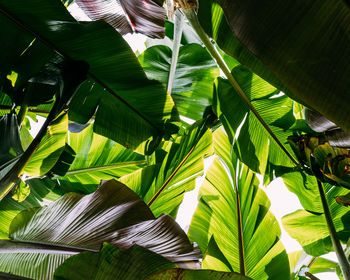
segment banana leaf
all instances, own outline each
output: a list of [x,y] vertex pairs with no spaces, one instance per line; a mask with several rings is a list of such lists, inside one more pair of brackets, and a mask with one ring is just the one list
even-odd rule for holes
[[116,28],[119,33],[124,34],[133,32],[133,31],[141,33],[154,38],[160,38],[164,37],[165,30],[164,27],[166,15],[164,8],[155,1],[151,0],[146,0],[141,3],[136,0],[129,1],[121,0],[116,1],[110,0],[75,0],[74,2],[93,20],[98,20],[103,19],[113,27]]
[[201,0],[199,4],[200,9],[199,16],[201,22],[208,34],[216,40],[223,50],[232,55],[244,65],[287,94],[292,98],[298,100],[319,112],[338,125],[346,132],[350,133],[350,117],[347,111],[350,66],[347,62],[350,57],[349,43],[350,25],[349,7],[345,1],[325,2],[321,0],[315,1],[255,1],[223,0],[214,1],[208,0]]
[[[298,241],[303,248],[305,252],[313,256],[319,256],[333,251],[333,248],[325,217],[323,213],[314,213],[304,210],[298,210],[283,217],[282,222],[284,228],[290,236]],[[329,184],[325,184],[326,198],[337,234],[339,240],[343,243],[347,243],[350,236],[350,213],[348,209],[342,205],[337,203],[335,199],[336,196],[344,195],[349,191],[345,189],[333,186]],[[320,204],[320,197],[310,196],[309,206],[311,204],[311,200],[314,201],[316,206]],[[308,198],[304,194],[300,194],[306,199]],[[320,212],[317,207],[315,212]]]
[[[180,47],[172,91],[171,95],[176,105],[180,115],[184,116],[191,119],[196,120],[201,118],[206,107],[212,104],[213,82],[220,74],[219,70],[215,62],[205,48],[197,44],[190,44]],[[157,80],[167,87],[172,57],[172,50],[166,46],[157,45],[149,48],[142,54],[138,58],[146,73],[149,78]]]
[[164,215],[156,220],[147,205],[131,190],[121,183],[112,180],[104,182],[94,193],[85,196],[77,193],[69,193],[47,206],[35,208],[30,208],[19,213],[11,222],[9,236],[10,240],[1,240],[0,255],[0,267],[5,272],[37,279],[51,279],[56,268],[70,256],[85,251],[97,252],[104,241],[108,242],[118,247],[126,249],[136,244],[149,249],[176,263],[197,262],[201,253],[191,245],[186,235],[173,219]]
[[218,269],[222,271],[233,271],[255,279],[289,279],[289,264],[287,254],[279,238],[281,231],[275,218],[269,210],[270,203],[265,193],[258,187],[259,182],[255,174],[246,166],[239,162],[232,150],[228,137],[223,130],[219,129],[214,132],[214,145],[217,156],[209,168],[204,182],[199,191],[199,203],[189,229],[189,237],[192,241],[196,240],[201,250],[205,251],[201,268],[208,269]]
[[[145,157],[125,148],[119,144],[111,140],[93,132],[93,127],[91,125],[78,133],[74,133],[68,132],[69,145],[75,152],[74,161],[68,166],[68,170],[60,175],[55,175],[52,179],[57,180],[62,190],[86,193],[90,193],[95,191],[101,180],[117,179],[138,169],[146,165]],[[52,171],[57,173],[57,169]],[[80,190],[78,187],[84,187]]]
[[36,37],[35,45],[39,41],[60,54],[67,59],[81,60],[86,62],[90,65],[89,74],[90,78],[85,81],[70,103],[70,119],[84,124],[96,113],[96,118],[94,124],[94,131],[115,140],[124,145],[133,149],[139,148],[144,153],[151,153],[157,145],[163,135],[170,135],[177,130],[178,115],[173,102],[160,83],[148,80],[131,49],[119,34],[105,22],[77,23],[60,1],[45,1],[39,0],[29,3],[25,3],[17,1],[0,1],[0,19],[2,26],[7,26],[2,30],[7,34],[12,34],[14,45],[10,47],[2,44],[4,62],[0,68],[3,80],[11,70],[11,65]]
[[[263,174],[268,174],[272,179],[273,170],[279,168],[291,168],[295,166],[291,158],[286,155],[278,144],[268,133],[254,114],[250,111],[248,107],[241,99],[227,80],[218,77],[216,84],[214,99],[214,109],[222,122],[234,146],[234,150],[241,161],[254,171]],[[278,139],[293,158],[294,154],[287,141],[288,136],[292,133],[287,130],[294,124],[295,120],[293,113],[293,101],[278,90],[250,71],[242,66],[237,66],[232,70],[232,74],[235,78],[250,101]]]
[[150,166],[145,167],[121,178],[120,181],[126,184],[138,194],[150,207],[153,213],[157,217],[164,213],[171,215],[172,217],[176,217],[178,207],[182,201],[185,193],[195,188],[195,179],[203,173],[204,157],[208,156],[212,154],[212,135],[207,125],[209,120],[199,120],[186,130],[184,135],[176,138],[173,142],[169,141],[163,143],[162,149],[157,151],[150,162]]
[[15,201],[17,200],[12,199],[12,195],[11,191],[0,203],[0,238],[4,239],[8,238],[10,224],[14,217],[18,214],[23,210],[33,207],[38,207],[47,205],[48,203],[56,200],[62,196],[63,194],[55,183],[47,178],[40,179],[36,178],[25,181],[29,186],[31,190],[30,193],[23,202]]
[[236,273],[232,273],[206,270],[191,270],[178,268],[172,263],[158,255],[138,246],[134,246],[127,250],[118,249],[109,244],[105,244],[99,253],[86,252],[72,257],[68,259],[56,270],[54,279],[63,279],[67,280],[72,279],[127,279],[134,280],[148,279],[146,280],[157,279],[178,280],[182,279],[186,280],[195,279],[222,279],[243,280],[251,278],[242,276]]

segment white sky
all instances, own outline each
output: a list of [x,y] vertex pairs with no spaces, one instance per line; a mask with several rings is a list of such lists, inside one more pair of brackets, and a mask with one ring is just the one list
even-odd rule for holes
[[[275,180],[266,188],[262,186],[261,188],[265,191],[271,202],[271,206],[270,210],[276,217],[281,227],[282,233],[281,240],[286,248],[287,252],[295,251],[302,249],[298,242],[290,237],[283,228],[281,224],[281,218],[285,215],[295,211],[298,209],[303,209],[297,197],[287,189],[283,183],[283,180],[279,178]],[[197,205],[197,197],[199,188],[203,181],[204,176],[196,179],[196,189],[185,194],[185,198],[179,210],[177,221],[184,230],[187,231],[189,225],[193,214]],[[142,53],[145,49],[145,43],[146,37],[139,34],[129,34],[123,37],[130,45],[134,52]],[[81,19],[88,20],[88,18],[80,10],[75,4],[74,4],[70,6],[70,10]],[[339,278],[334,273],[324,273],[316,275],[322,280],[338,280]],[[31,120],[32,128],[31,134],[35,134],[43,122],[43,118],[39,118],[39,122],[34,124]],[[205,160],[205,171],[207,170],[213,158]],[[335,253],[330,253],[326,257],[335,261],[336,261]]]

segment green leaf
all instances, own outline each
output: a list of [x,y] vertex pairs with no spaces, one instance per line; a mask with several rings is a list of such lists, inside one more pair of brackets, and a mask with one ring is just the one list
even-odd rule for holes
[[[204,109],[212,103],[213,81],[220,75],[219,70],[215,62],[205,48],[197,44],[191,44],[180,47],[172,91],[172,96],[180,114],[181,115],[196,120],[200,119],[203,115]],[[149,48],[142,54],[139,57],[140,62],[149,78],[160,81],[165,87],[167,86],[172,56],[172,50],[166,46],[157,45]]]
[[[80,122],[85,122],[93,116],[97,107],[94,130],[99,133],[133,149],[139,148],[145,153],[151,153],[163,135],[169,135],[176,131],[179,119],[172,99],[158,82],[148,80],[131,49],[119,34],[104,22],[77,23],[60,1],[50,1],[36,0],[28,4],[17,1],[0,1],[0,20],[4,21],[3,26],[9,27],[4,32],[11,33],[11,27],[15,31],[15,36],[21,38],[11,49],[11,53],[4,51],[9,62],[17,58],[35,37],[48,46],[58,52],[66,58],[88,62],[90,67],[89,72],[90,77],[82,86],[70,103],[71,119]],[[148,143],[146,149],[144,142],[149,140],[153,135],[155,143]],[[6,67],[6,75],[8,71]]]
[[197,262],[200,256],[198,250],[193,248],[186,235],[171,217],[164,215],[155,220],[149,208],[134,192],[124,185],[114,180],[103,183],[94,193],[85,196],[77,193],[68,193],[49,205],[39,208],[30,208],[19,213],[11,222],[9,236],[12,241],[2,240],[0,248],[0,265],[4,271],[27,277],[42,279],[51,278],[54,270],[70,256],[85,251],[97,252],[103,242],[109,242],[118,247],[126,249],[136,244],[142,246],[160,254],[171,261],[179,263],[185,262]]
[[[95,191],[101,180],[109,180],[113,178],[117,179],[138,169],[146,165],[145,157],[139,154],[133,152],[125,148],[119,144],[100,135],[93,133],[93,127],[90,125],[82,131],[78,133],[68,133],[69,145],[76,153],[74,161],[69,167],[68,171],[60,176],[53,177],[58,180],[61,188],[66,190],[87,193]],[[78,189],[78,187],[83,187],[83,189]]]
[[248,280],[252,278],[243,276],[237,273],[233,272],[224,272],[212,270],[187,270],[175,268],[169,269],[159,272],[148,277],[147,280],[194,280],[198,279],[205,280],[214,280],[219,279],[226,280]]
[[66,113],[63,113],[54,120],[50,124],[45,135],[40,142],[39,146],[30,159],[24,170],[24,173],[33,176],[41,176],[47,173],[56,163],[65,146],[66,137],[68,129],[68,117]]
[[[272,173],[272,169],[279,167],[293,167],[294,163],[289,158],[271,137],[256,117],[235,91],[229,82],[221,78],[218,78],[215,91],[215,109],[218,116],[223,123],[232,143],[234,144],[234,149],[241,161],[254,171],[263,174],[266,172]],[[293,155],[293,152],[287,144],[287,139],[290,134],[287,130],[295,121],[293,114],[293,101],[281,93],[275,88],[242,66],[238,66],[233,69],[232,74],[235,78],[248,98],[261,116],[288,151]]]
[[303,208],[307,211],[315,213],[323,213],[323,209],[319,193],[317,184],[317,180],[315,177],[304,172],[293,172],[287,173],[282,175],[283,181],[287,188],[292,192],[297,195]]
[[56,185],[50,180],[48,178],[40,179],[35,178],[25,181],[29,186],[31,190],[30,193],[23,202],[19,202],[12,199],[10,192],[0,203],[0,238],[8,238],[10,224],[14,217],[20,212],[25,209],[32,207],[37,207],[47,205],[47,203],[53,201],[57,199],[61,196],[61,193],[57,193]]
[[127,280],[146,279],[148,276],[161,270],[167,269],[175,267],[175,264],[174,264],[162,257],[144,248],[138,246],[134,246],[127,250],[118,249],[112,245],[105,243],[99,253],[85,252],[67,259],[56,271],[54,277],[55,280],[71,280],[100,279],[123,279]]
[[230,53],[249,68],[293,98],[297,98],[324,115],[348,132],[350,131],[350,117],[347,113],[347,106],[349,99],[347,92],[350,84],[348,78],[350,69],[347,62],[350,58],[349,39],[350,13],[346,1],[331,2],[325,3],[321,0],[310,2],[300,1],[283,1],[265,2],[229,0],[221,0],[217,1],[225,13],[225,17],[217,5],[211,6],[212,0],[201,0],[199,6],[203,11],[200,17],[202,23],[209,34],[214,36],[224,50]]
[[[219,128],[214,135],[215,151],[217,155],[209,169],[204,182],[199,191],[199,204],[192,220],[189,232],[190,239],[197,242],[202,251],[207,250],[201,266],[206,269],[215,269],[219,264],[221,270],[238,272],[254,279],[289,279],[289,266],[287,254],[279,238],[281,232],[276,219],[268,210],[270,203],[265,193],[258,187],[259,182],[254,173],[246,166],[239,162],[232,150],[228,136]],[[212,243],[214,236],[216,244]]]
[[153,213],[157,217],[164,213],[174,216],[176,216],[177,208],[183,200],[184,193],[195,188],[195,179],[203,173],[203,163],[204,157],[212,154],[212,136],[207,127],[207,120],[202,120],[197,122],[187,129],[184,135],[178,138],[173,142],[167,142],[163,143],[162,150],[156,151],[155,159],[152,166],[149,166],[123,177],[120,180],[136,192],[150,207]]
[[[333,251],[333,248],[324,214],[316,214],[303,210],[298,210],[283,217],[282,222],[283,226],[289,235],[298,241],[305,251],[307,253],[314,256],[318,256]],[[334,198],[334,197],[346,194],[348,191],[345,189],[325,184],[326,192],[326,196],[335,228],[337,232],[338,239],[345,244],[350,237],[350,230],[349,226],[350,222],[350,217],[348,209],[342,205],[339,205]]]
[[30,193],[30,188],[26,183],[21,180],[20,181],[16,186],[13,195],[12,194],[12,199],[17,200],[15,201],[21,202],[25,200],[28,196]]

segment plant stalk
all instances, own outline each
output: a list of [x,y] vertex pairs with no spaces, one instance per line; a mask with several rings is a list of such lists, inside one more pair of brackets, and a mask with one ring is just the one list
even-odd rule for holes
[[170,71],[169,73],[167,91],[171,94],[172,89],[175,76],[176,69],[178,58],[181,41],[183,27],[184,21],[184,16],[182,12],[178,9],[177,9],[175,13],[174,31],[173,38],[172,58],[170,67]]
[[218,52],[201,26],[198,20],[196,13],[193,8],[189,10],[183,10],[187,18],[209,52],[216,61],[219,67],[224,73],[230,83],[241,98],[247,105],[252,112],[263,126],[270,135],[278,145],[297,167],[298,163],[296,160],[289,152],[280,141],[260,115],[255,108],[251,103],[247,97],[234,77],[221,56]]
[[304,272],[306,273],[304,274],[312,280],[321,280],[312,274],[308,272]]
[[24,104],[22,104],[18,113],[17,118],[17,122],[19,126],[20,128],[25,117],[27,112],[28,112],[28,106]]
[[333,246],[334,249],[342,272],[345,280],[350,280],[350,265],[346,257],[337,235],[336,231],[331,215],[327,202],[323,186],[323,185],[317,178],[318,187],[325,216],[330,235]]

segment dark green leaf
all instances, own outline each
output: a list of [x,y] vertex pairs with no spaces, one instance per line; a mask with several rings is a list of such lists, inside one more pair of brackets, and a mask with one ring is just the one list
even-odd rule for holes
[[225,51],[229,52],[249,68],[293,98],[297,98],[324,115],[346,131],[350,132],[350,117],[347,106],[349,99],[348,90],[350,83],[348,78],[350,71],[348,61],[350,57],[349,43],[350,23],[350,17],[349,8],[345,1],[325,2],[321,0],[306,2],[302,0],[292,1],[255,1],[221,0],[217,1],[223,9],[228,25],[225,21],[222,11],[215,7],[215,14],[211,6],[212,1],[202,0],[199,6],[203,10],[201,19],[210,35],[215,34],[214,39],[221,42],[221,46]]

